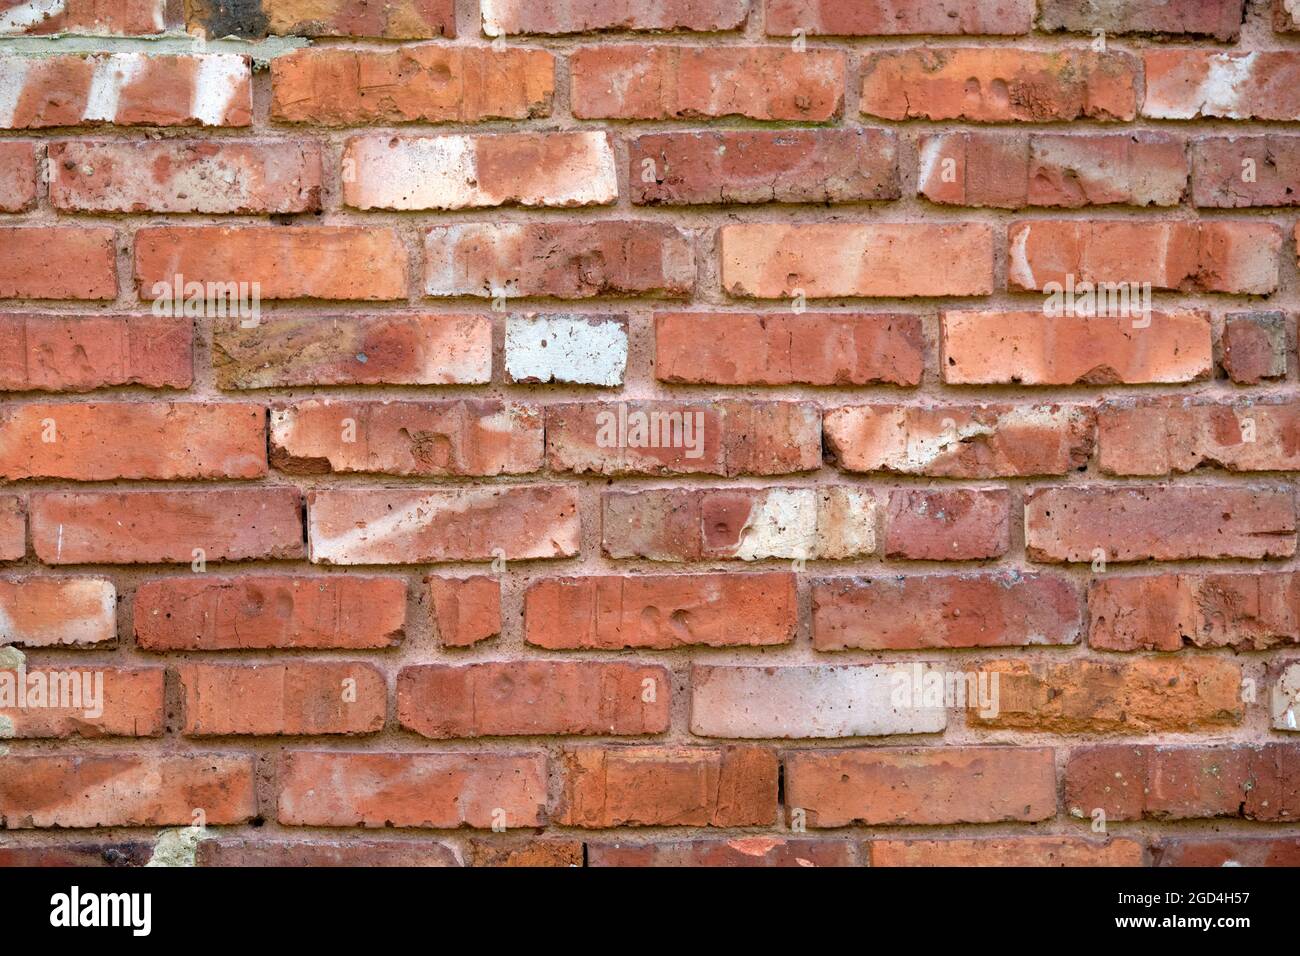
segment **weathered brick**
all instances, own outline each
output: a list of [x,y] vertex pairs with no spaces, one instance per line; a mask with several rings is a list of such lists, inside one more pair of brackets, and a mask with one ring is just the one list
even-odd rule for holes
[[0,391],[83,392],[106,386],[137,385],[152,388],[188,388],[192,383],[193,322],[190,318],[165,316],[62,315],[0,314]]
[[885,523],[884,549],[886,557],[920,560],[971,560],[999,557],[1010,549],[1010,492],[1006,489],[961,490],[906,488],[890,491]]
[[594,662],[509,661],[453,666],[434,664],[403,667],[397,677],[397,714],[400,726],[430,738],[441,739],[489,736],[574,734],[589,735],[641,735],[662,733],[668,729],[671,698],[671,681],[668,671],[660,666]]
[[43,35],[69,33],[77,35],[116,36],[152,35],[165,32],[166,0],[121,0],[110,4],[89,0],[67,0],[61,3],[49,5],[35,2],[20,2],[9,4],[0,22],[0,35]]
[[386,39],[424,39],[438,37],[455,37],[455,0],[392,0],[382,4],[356,3],[334,0],[324,3],[313,0],[253,0],[240,4],[224,3],[219,0],[186,0],[186,19],[190,32],[201,32],[212,39],[233,36],[244,38],[259,38],[267,36],[344,37],[378,37]]
[[1017,571],[1009,572],[911,575],[887,577],[838,577],[814,579],[812,586],[812,646],[821,651],[852,649],[878,650],[1072,644],[1078,640],[1084,626],[1081,593],[1068,579]]
[[0,494],[0,561],[21,560],[26,554],[27,521],[25,499],[19,495]]
[[295,751],[283,755],[278,778],[278,821],[287,826],[473,828],[487,829],[498,825],[510,828],[541,826],[545,820],[547,760],[544,752],[370,753]]
[[147,651],[198,651],[341,648],[352,649],[386,648],[398,644],[404,634],[406,619],[406,582],[399,577],[355,576],[270,575],[261,573],[237,576],[190,575],[145,581],[134,594],[133,624],[137,646]]
[[246,127],[252,119],[251,60],[242,54],[159,55],[132,52],[36,57],[0,55],[0,86],[8,94],[0,107],[0,129],[30,129],[85,125]]
[[1077,33],[1136,34],[1155,34],[1175,36],[1212,37],[1220,41],[1234,41],[1238,39],[1243,18],[1243,0],[1126,0],[1122,3],[1081,3],[1076,0],[1042,0],[1037,21],[1038,29],[1049,32],[1066,31]]
[[1259,651],[1281,644],[1300,642],[1300,578],[1290,572],[1253,571],[1246,573],[1201,574],[1187,573],[1129,576],[1105,575],[1095,578],[1089,586],[1089,644],[1095,648],[1113,651],[1147,650],[1175,651],[1187,644],[1205,648],[1232,647]]
[[245,213],[284,214],[317,211],[320,207],[322,170],[319,146],[310,143],[174,140],[133,142],[113,141],[52,143],[49,147],[50,204],[58,209],[73,212]]
[[160,737],[164,731],[164,672],[163,668],[133,669],[98,666],[66,666],[61,664],[19,669],[0,669],[0,722],[5,728],[4,736],[19,739],[85,737]]
[[1221,364],[1230,379],[1237,384],[1258,384],[1261,380],[1283,378],[1287,372],[1290,332],[1286,314],[1279,312],[1244,312],[1226,314],[1220,342],[1222,350]]
[[261,405],[194,402],[161,403],[119,402],[72,404],[10,404],[0,415],[0,477],[7,479],[62,478],[80,481],[123,479],[180,479],[257,478],[266,475],[266,411]]
[[931,2],[894,3],[889,0],[861,0],[857,3],[838,0],[768,0],[766,7],[766,32],[773,36],[791,36],[796,34],[844,36],[919,35],[1011,35],[1028,33],[1032,27],[1034,8],[1033,0],[1008,0],[992,4],[981,0],[935,0]]
[[861,114],[894,120],[917,119],[986,122],[1042,122],[1084,119],[1129,121],[1135,118],[1137,109],[1137,58],[1125,52],[1100,53],[1076,49],[1047,52],[989,47],[897,50],[870,53],[862,63]]
[[465,865],[479,867],[535,868],[545,867],[580,867],[584,865],[584,845],[581,841],[564,839],[530,838],[518,839],[508,837],[504,839],[486,840],[468,840],[465,846]]
[[134,264],[138,293],[150,300],[169,295],[178,275],[186,283],[246,284],[264,299],[333,299],[382,300],[406,298],[406,250],[395,229],[348,226],[199,226],[195,227],[145,227],[136,232]]
[[501,630],[501,591],[499,578],[478,575],[466,578],[455,578],[432,576],[425,578],[430,590],[438,639],[443,646],[466,647],[499,634]]
[[31,503],[32,540],[36,555],[46,564],[108,563],[117,564],[164,563],[192,563],[201,557],[205,561],[300,558],[303,554],[300,492],[290,486],[240,489],[151,491],[53,492],[33,493]]
[[587,747],[566,749],[561,756],[562,791],[555,819],[563,825],[590,828],[618,826],[771,826],[776,820],[778,789],[778,763],[774,751],[756,746],[731,746],[719,748],[687,747]]
[[116,238],[113,228],[70,226],[31,226],[27,227],[0,227],[0,298],[110,300],[117,297]]
[[610,558],[642,558],[659,561],[694,561],[724,559],[759,560],[767,558],[845,559],[873,553],[876,545],[875,532],[878,503],[872,491],[846,486],[823,486],[816,488],[679,488],[603,493],[602,548]]
[[734,30],[743,26],[752,0],[672,0],[666,3],[645,4],[632,0],[581,0],[563,3],[538,3],[533,0],[482,0],[483,33],[491,37],[518,34],[560,34],[585,33],[602,30],[667,31],[681,30],[700,31],[719,31]]
[[1106,745],[1074,749],[1068,757],[1064,775],[1064,806],[1070,815],[1087,819],[1098,808],[1112,821],[1148,819],[1167,820],[1233,817],[1259,821],[1294,821],[1300,813],[1300,746],[1281,744],[1258,746],[1146,746]]
[[0,143],[0,212],[25,212],[36,206],[40,153],[37,143],[33,142],[7,140]]
[[1241,837],[1224,835],[1210,838],[1181,838],[1161,839],[1151,846],[1153,867],[1213,867],[1236,866],[1261,867],[1294,867],[1300,865],[1300,838],[1288,837]]
[[224,389],[248,389],[284,386],[343,385],[427,385],[482,384],[491,380],[491,318],[480,315],[403,314],[328,316],[286,314],[261,316],[258,325],[246,327],[238,317],[214,322],[213,360],[218,386]]
[[882,472],[940,477],[977,478],[1059,475],[1084,467],[1091,456],[1094,424],[1090,408],[1078,405],[946,405],[912,406],[878,404],[827,408],[823,424],[826,446],[840,468],[854,472]]
[[195,865],[201,867],[366,867],[454,867],[460,865],[453,849],[445,844],[427,840],[417,842],[368,840],[346,837],[330,842],[301,842],[257,840],[228,840],[204,839],[199,842],[195,854]]
[[555,58],[545,50],[448,46],[421,43],[388,50],[352,50],[333,47],[296,50],[271,60],[272,93],[271,118],[278,122],[336,126],[412,122],[448,122],[471,123],[494,119],[518,120],[550,115],[555,85]]
[[1108,866],[1135,867],[1143,865],[1144,852],[1142,844],[1132,839],[1117,837],[1102,842],[1070,837],[1028,836],[1021,837],[927,840],[872,840],[867,844],[870,866],[877,867],[1086,867]]
[[780,47],[662,46],[615,45],[579,48],[569,55],[572,111],[579,119],[690,119],[738,116],[756,120],[822,122],[838,119],[843,111],[846,59],[842,52],[829,50],[792,51]]
[[628,359],[629,341],[626,316],[581,314],[561,315],[513,314],[507,317],[504,350],[505,377],[511,382],[530,384],[560,383],[612,387],[622,385]]
[[841,840],[791,839],[763,836],[745,836],[728,839],[697,839],[637,844],[621,842],[587,844],[589,867],[847,867],[855,864],[852,843]]
[[1300,206],[1300,160],[1296,157],[1300,146],[1300,137],[1283,133],[1246,136],[1206,136],[1193,139],[1191,145],[1193,200],[1198,207],[1236,208],[1258,206]]
[[1209,315],[1198,311],[1152,312],[1142,317],[1060,315],[1051,317],[1040,311],[1007,312],[993,311],[942,311],[940,368],[947,384],[1094,385],[1186,382],[1209,376],[1213,365],[1212,329]]
[[736,130],[645,134],[629,141],[629,184],[635,204],[668,205],[788,202],[848,202],[892,200],[900,197],[896,134],[880,129],[777,130],[773,131]]
[[1063,734],[1193,732],[1235,726],[1244,718],[1239,665],[1217,658],[1194,658],[1179,660],[1132,658],[1118,663],[1084,660],[1057,663],[1010,660],[988,662],[980,666],[980,674],[997,678],[996,713],[987,713],[973,707],[967,712],[967,724],[989,728],[1029,730]]
[[34,845],[10,845],[0,849],[0,867],[137,867],[146,865],[152,858],[154,847],[148,842],[96,842],[56,843],[42,842]]
[[707,402],[635,401],[549,404],[545,409],[546,461],[552,471],[608,475],[657,474],[768,475],[817,470],[822,462],[821,411],[811,403],[715,401]]
[[536,580],[527,589],[524,606],[525,642],[549,649],[619,649],[626,648],[671,649],[686,646],[762,646],[788,644],[795,636],[798,615],[794,575],[782,572],[752,574],[630,575],[594,575]]
[[900,314],[812,313],[794,316],[763,313],[682,313],[659,313],[655,318],[655,374],[659,380],[672,383],[735,385],[864,385],[869,384],[918,385],[924,368],[926,347],[919,316]]
[[809,298],[947,296],[985,295],[993,292],[993,238],[990,226],[982,223],[864,223],[826,222],[801,224],[752,223],[724,225],[718,231],[721,282],[726,293],[735,297],[788,298],[801,294]]
[[1099,466],[1104,473],[1119,475],[1164,476],[1173,473],[1187,473],[1207,464],[1238,472],[1300,470],[1300,450],[1292,438],[1300,427],[1300,403],[1272,400],[1257,402],[1219,402],[1208,399],[1115,400],[1104,404],[1098,411]]
[[11,754],[0,761],[0,827],[10,829],[133,826],[190,826],[195,808],[202,808],[207,825],[231,825],[249,822],[258,812],[254,784],[254,761],[251,756],[195,753],[172,755],[118,753],[73,755]]
[[896,734],[941,733],[947,725],[947,710],[916,699],[901,703],[895,699],[898,686],[913,681],[913,664],[833,665],[768,667],[754,666],[717,666],[694,663],[691,669],[690,731],[697,736],[746,739],[783,738],[788,739],[881,736]]
[[387,709],[387,688],[383,673],[371,663],[333,662],[235,665],[215,664],[187,664],[178,668],[184,704],[183,733],[187,736],[358,734],[373,733],[383,728]]
[[823,828],[853,825],[928,825],[1046,820],[1056,815],[1057,802],[1053,753],[1049,748],[1017,747],[940,747],[912,750],[887,748],[792,751],[785,756],[786,807],[803,811],[808,827]]
[[1025,496],[1026,549],[1031,560],[1053,562],[1092,562],[1101,554],[1107,561],[1178,560],[1201,558],[1262,558],[1291,556],[1296,550],[1295,505],[1290,489],[1276,487],[1155,485],[1122,487],[1093,485],[1036,489]]
[[0,646],[47,647],[94,645],[113,641],[116,637],[116,592],[112,582],[100,578],[80,577],[28,577],[0,580]]
[[1271,726],[1275,730],[1289,732],[1300,730],[1300,722],[1297,718],[1297,712],[1300,708],[1300,667],[1293,663],[1285,663],[1271,672],[1270,703]]
[[1235,52],[1180,48],[1144,50],[1143,55],[1146,90],[1141,113],[1147,118],[1174,120],[1214,118],[1294,121],[1300,118],[1300,52],[1292,50]]
[[338,564],[426,563],[448,561],[488,561],[500,557],[510,560],[574,556],[578,551],[580,529],[576,493],[572,487],[539,485],[510,487],[496,485],[427,491],[368,488],[322,489],[308,492],[308,532],[312,562]]
[[473,399],[432,402],[324,400],[310,399],[272,408],[270,416],[270,458],[277,470],[295,474],[320,474],[358,472],[411,476],[479,476],[528,473],[540,469],[543,458],[543,417],[539,406],[491,399]]
[[611,138],[606,132],[587,132],[401,137],[388,134],[372,134],[351,139],[345,144],[343,194],[346,204],[358,209],[441,210],[517,205],[528,207],[569,207],[610,204],[617,199],[618,187]]
[[1009,208],[1044,206],[1074,208],[1107,204],[1174,206],[1180,202],[1188,181],[1188,163],[1181,138],[1158,132],[1075,135],[964,131],[929,135],[921,138],[917,192],[934,203]]
[[604,221],[581,223],[474,223],[435,227],[425,235],[423,292],[430,297],[474,296],[479,297],[547,297],[575,299],[612,295],[657,295],[678,297],[690,294],[694,284],[695,270],[692,236],[683,229],[665,223],[626,221]]

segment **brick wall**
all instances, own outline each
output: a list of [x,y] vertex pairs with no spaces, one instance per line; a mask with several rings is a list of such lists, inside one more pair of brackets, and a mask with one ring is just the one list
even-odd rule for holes
[[[174,1],[0,0],[0,642],[0,694],[0,790],[0,863],[611,864],[796,865],[1300,863],[1300,743],[1296,743],[1300,624],[1294,473],[1300,466],[1300,401],[1295,394],[1296,209],[1300,199],[1300,16],[1280,0],[619,0]],[[101,680],[102,707],[66,696]]]

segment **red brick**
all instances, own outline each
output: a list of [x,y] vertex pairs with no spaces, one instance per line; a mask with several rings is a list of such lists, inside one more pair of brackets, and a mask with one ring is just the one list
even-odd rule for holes
[[54,647],[104,644],[116,639],[116,592],[112,582],[103,579],[86,577],[28,577],[0,581],[0,646],[13,644],[22,647]]
[[524,598],[525,642],[549,649],[619,649],[628,647],[666,649],[695,645],[720,647],[788,644],[795,636],[798,615],[794,575],[781,572],[752,574],[610,575],[541,579],[530,584]]
[[40,153],[37,143],[8,140],[0,143],[0,212],[26,212],[36,205]]
[[26,508],[24,499],[17,495],[0,494],[0,561],[18,560],[26,555]]
[[1011,35],[1028,33],[1032,27],[1034,8],[1033,0],[1007,0],[993,4],[979,0],[941,0],[937,2],[894,3],[889,0],[861,0],[854,2],[839,0],[768,0],[766,7],[766,32],[771,36],[814,35],[862,36],[902,35]]
[[545,820],[547,760],[543,752],[507,753],[355,753],[335,752],[290,752],[283,756],[278,777],[278,821],[286,825],[346,827],[419,827],[452,829],[464,826],[486,829],[498,824],[509,828],[541,826]]
[[89,0],[69,0],[56,6],[24,3],[11,5],[7,13],[12,17],[3,32],[24,35],[44,35],[64,33],[99,36],[129,36],[154,35],[165,31],[166,0],[123,0],[110,4]]
[[1134,734],[1207,731],[1239,725],[1244,717],[1241,669],[1225,659],[1201,657],[1181,660],[1132,658],[1120,662],[1080,660],[1066,662],[994,661],[981,665],[979,674],[997,678],[996,715],[973,707],[966,712],[969,726],[1026,730],[1062,734]]
[[1126,838],[1095,841],[1071,837],[1030,836],[1022,837],[927,840],[873,840],[867,844],[871,867],[1053,867],[1142,866],[1144,855],[1142,844]]
[[1066,284],[1070,275],[1075,283],[1150,283],[1154,289],[1267,295],[1277,289],[1282,233],[1276,225],[1249,221],[1169,222],[1043,220],[1013,223],[1008,226],[1008,287],[1020,290],[1045,290],[1050,283]]
[[677,297],[690,294],[696,279],[692,236],[685,230],[665,223],[626,221],[579,222],[473,223],[434,227],[425,235],[423,293],[432,297],[542,297],[574,299],[613,295],[649,295]]
[[721,282],[726,293],[735,297],[792,298],[800,293],[809,298],[947,296],[987,295],[993,291],[993,239],[991,227],[983,223],[872,223],[824,222],[799,224],[752,223],[724,225],[718,231]]
[[1099,465],[1104,473],[1119,475],[1161,476],[1190,472],[1207,464],[1235,472],[1300,470],[1300,447],[1296,447],[1294,436],[1300,428],[1300,402],[1217,402],[1205,399],[1175,399],[1129,400],[1108,401],[1098,412]]
[[688,30],[693,31],[719,31],[734,30],[743,27],[751,0],[677,0],[649,5],[633,0],[581,0],[563,3],[538,3],[533,0],[483,0],[483,33],[492,37],[515,34],[560,34],[583,33],[603,30],[660,31]]
[[540,469],[543,458],[543,419],[539,406],[485,399],[434,402],[322,400],[310,399],[272,408],[270,419],[270,456],[275,469],[294,474],[318,474],[360,472],[410,476],[484,476],[527,473]]
[[272,93],[271,116],[274,121],[332,126],[416,122],[448,122],[471,123],[494,119],[518,120],[550,115],[554,86],[554,57],[548,51],[533,49],[504,49],[416,44],[389,50],[353,50],[337,48],[310,48],[289,52],[271,60]]
[[821,652],[851,649],[880,650],[1075,644],[1084,626],[1081,593],[1068,579],[1016,571],[1010,572],[912,575],[887,577],[837,577],[814,579],[812,586],[812,645]]
[[1064,806],[1072,816],[1089,818],[1095,809],[1103,809],[1108,821],[1149,819],[1168,820],[1232,817],[1268,822],[1295,821],[1300,811],[1300,749],[1293,745],[1269,744],[1262,746],[1141,746],[1107,745],[1074,749],[1069,755],[1064,774]]
[[259,405],[203,402],[165,403],[121,402],[74,404],[11,404],[0,415],[0,476],[7,479],[62,478],[80,481],[123,479],[179,479],[256,478],[266,475],[266,410]]
[[515,205],[530,207],[568,207],[609,204],[617,199],[617,182],[612,141],[607,133],[592,131],[541,134],[447,135],[432,137],[402,137],[376,133],[347,140],[343,156],[345,204],[359,209],[444,210]]
[[262,299],[293,299],[300,298],[377,300],[406,298],[406,251],[395,229],[340,226],[200,226],[196,227],[145,227],[136,232],[135,277],[140,296],[150,299],[168,295],[179,274],[185,283],[256,283]]
[[369,576],[245,575],[225,578],[207,574],[163,578],[142,583],[135,591],[133,617],[136,646],[149,651],[197,651],[342,648],[349,649],[385,648],[397,645],[404,635],[406,620],[406,583],[402,578]]
[[192,826],[194,810],[201,809],[207,825],[245,824],[257,814],[252,756],[215,754],[151,755],[121,753],[70,755],[10,754],[0,764],[0,828],[21,829],[49,827],[72,828],[128,826]]
[[151,491],[45,492],[32,494],[31,511],[32,539],[36,555],[47,564],[109,563],[113,564],[192,563],[199,548],[205,561],[299,558],[303,555],[300,494],[290,486],[240,489]]
[[1275,51],[1221,52],[1213,49],[1148,49],[1143,52],[1146,91],[1141,113],[1144,117],[1173,120],[1211,118],[1295,121],[1300,118],[1300,51],[1288,50]]
[[390,314],[367,316],[285,315],[264,315],[255,327],[246,327],[236,318],[214,323],[213,360],[218,388],[237,389],[324,385],[420,385],[481,384],[490,381],[492,363],[491,318],[479,315]]
[[1014,312],[986,311],[942,311],[940,369],[947,384],[1094,385],[1188,382],[1209,376],[1213,363],[1212,330],[1209,315],[1203,312],[1153,312],[1147,317],[1044,315],[1041,310]]
[[1213,867],[1236,866],[1263,867],[1294,867],[1300,865],[1300,838],[1288,837],[1241,837],[1224,835],[1220,837],[1161,839],[1152,846],[1153,865],[1160,867]]
[[26,227],[0,227],[0,298],[109,300],[117,298],[116,243],[113,228],[70,226],[30,226]]
[[1290,333],[1288,317],[1283,312],[1245,312],[1226,314],[1220,341],[1222,352],[1221,364],[1230,379],[1237,384],[1258,384],[1261,380],[1283,378],[1287,371]]
[[1204,136],[1191,141],[1193,200],[1198,207],[1238,208],[1256,206],[1300,206],[1300,161],[1297,157],[1300,137],[1282,134],[1244,136]]
[[311,560],[318,563],[343,564],[431,563],[445,561],[488,561],[500,557],[510,560],[573,556],[578,553],[580,530],[576,491],[571,487],[548,485],[516,486],[493,485],[428,491],[369,488],[324,489],[308,492],[308,526]]
[[1021,746],[1017,747],[939,747],[920,749],[871,748],[789,752],[785,758],[785,804],[793,810],[803,811],[808,827],[821,828],[854,825],[930,825],[1013,821],[1028,822],[1049,819],[1056,815],[1056,784],[1052,750]]
[[581,841],[564,839],[529,838],[519,839],[508,837],[504,839],[488,840],[468,840],[465,847],[466,865],[478,867],[533,868],[550,867],[582,867],[584,863],[584,845]]
[[629,183],[634,204],[659,205],[789,202],[848,202],[892,200],[900,197],[896,136],[892,131],[876,129],[791,129],[775,131],[736,130],[646,134],[629,140]]
[[78,212],[243,213],[299,213],[320,209],[321,158],[318,146],[306,143],[173,140],[133,142],[117,141],[52,143],[49,148],[50,204],[59,210]]
[[147,865],[155,849],[150,843],[140,842],[86,843],[42,843],[25,846],[7,846],[0,849],[0,867],[135,867]]
[[198,843],[194,865],[201,867],[366,867],[454,867],[460,865],[453,849],[446,844],[425,840],[417,842],[364,840],[349,836],[329,842],[302,842],[255,840],[225,840],[205,839]]
[[[69,666],[58,664],[16,670],[0,669],[0,722],[6,726],[4,736],[19,739],[43,738],[160,737],[164,731],[164,670],[160,668],[136,669],[96,666]],[[25,686],[25,694],[18,689]]]
[[1081,119],[1133,120],[1137,109],[1137,58],[1125,52],[1099,53],[1077,49],[1044,52],[992,47],[894,50],[866,55],[862,65],[861,114],[894,120],[917,119],[987,122],[1043,122]]
[[715,401],[705,402],[635,401],[550,404],[546,408],[546,460],[551,471],[611,475],[634,474],[708,474],[724,476],[785,474],[819,469],[822,461],[821,411],[812,403]]
[[1100,31],[1106,34],[1150,34],[1212,37],[1220,41],[1234,41],[1238,39],[1243,18],[1243,0],[1128,0],[1121,4],[1086,4],[1071,0],[1042,0],[1038,17],[1038,28],[1044,32],[1065,31],[1090,34]]
[[638,844],[630,843],[588,844],[588,867],[846,867],[856,865],[852,843],[839,840],[791,839],[755,835],[723,839],[697,839]]
[[668,671],[660,666],[617,663],[510,661],[454,666],[434,664],[403,667],[397,677],[397,713],[400,726],[433,739],[468,738],[487,736],[579,734],[584,735],[641,735],[662,733],[668,729],[672,687]]
[[569,57],[573,114],[580,119],[677,119],[739,116],[757,120],[819,122],[838,119],[842,113],[845,85],[846,57],[840,51],[822,50],[792,51],[780,47],[662,46],[612,45],[576,49]]
[[1300,578],[1291,572],[1252,571],[1245,573],[1208,574],[1188,573],[1130,576],[1102,575],[1091,581],[1089,591],[1089,644],[1095,648],[1114,651],[1146,650],[1177,651],[1186,644],[1206,648],[1229,647],[1261,651],[1277,645],[1300,642]]
[[466,647],[501,634],[501,588],[499,578],[478,575],[465,578],[430,576],[425,579],[429,587],[438,639],[444,647]]
[[885,557],[921,560],[967,560],[999,557],[1009,550],[1010,492],[1006,489],[970,490],[936,490],[909,488],[890,491],[885,530]]
[[40,57],[0,56],[0,86],[12,93],[0,115],[0,129],[33,129],[79,125],[247,127],[252,122],[251,58],[237,54],[154,55],[137,52],[85,54]]
[[188,388],[192,383],[193,324],[190,318],[143,316],[0,314],[0,391],[83,392],[106,386],[137,385],[152,388]]
[[719,748],[677,747],[588,747],[567,749],[561,757],[562,791],[555,819],[563,825],[590,828],[618,826],[710,826],[715,827],[770,826],[775,823],[778,793],[778,762],[774,752],[764,747],[730,746]]
[[1173,206],[1181,201],[1189,175],[1182,139],[1164,133],[1146,132],[1087,135],[1038,134],[970,131],[929,135],[921,138],[917,192],[935,203],[1010,208],[1041,206],[1074,208],[1106,204]]
[[1031,560],[1053,562],[1092,562],[1100,550],[1107,561],[1178,560],[1201,558],[1260,558],[1289,556],[1295,553],[1296,531],[1294,502],[1291,490],[1277,487],[1152,485],[1119,487],[1094,485],[1036,489],[1025,497],[1026,551]]
[[367,662],[328,662],[242,665],[188,664],[178,668],[184,704],[183,732],[186,736],[360,734],[382,730],[387,712],[387,688],[383,672]]
[[841,469],[854,472],[882,472],[940,477],[977,478],[1059,475],[1084,467],[1091,456],[1094,424],[1090,408],[1078,405],[946,405],[912,406],[879,404],[826,408],[823,425],[826,447]]
[[378,37],[388,39],[424,39],[442,36],[450,38],[456,36],[454,0],[394,0],[381,4],[335,2],[323,4],[309,0],[255,0],[251,3],[232,6],[216,0],[189,0],[186,5],[186,19],[190,32],[217,39],[231,35],[257,39],[267,35],[317,37]]
[[813,488],[747,488],[743,487],[650,489],[631,492],[605,492],[602,499],[602,548],[609,558],[640,558],[659,561],[693,561],[727,559],[758,560],[767,558],[846,559],[874,552],[877,501],[871,490],[836,485]]
[[655,316],[655,376],[662,382],[731,385],[809,384],[814,385],[919,384],[924,367],[926,347],[919,316],[901,314],[812,313],[793,316],[765,313],[662,313]]

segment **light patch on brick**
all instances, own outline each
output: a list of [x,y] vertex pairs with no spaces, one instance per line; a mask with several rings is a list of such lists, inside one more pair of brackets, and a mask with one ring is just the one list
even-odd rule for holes
[[247,74],[243,58],[232,55],[211,55],[199,59],[195,78],[191,104],[191,114],[203,124],[210,126],[220,126]]
[[0,35],[9,35],[22,34],[29,29],[63,13],[66,8],[66,0],[29,0],[29,2],[19,3],[0,14]]
[[622,385],[628,354],[628,337],[625,321],[619,317],[571,315],[526,316],[521,314],[507,319],[505,345],[505,369],[511,381],[527,383],[561,383],[615,387]]

